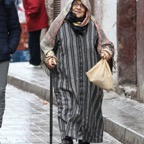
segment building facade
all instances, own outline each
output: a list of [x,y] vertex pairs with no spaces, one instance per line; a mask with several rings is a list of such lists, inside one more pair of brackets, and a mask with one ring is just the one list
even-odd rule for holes
[[144,52],[144,47],[143,49],[144,41],[144,19],[143,21],[144,13],[143,9],[144,5],[144,1],[142,0],[137,1],[135,0],[122,1],[118,0],[118,7],[117,14],[118,12],[117,22],[118,20],[117,27],[118,49],[119,53],[118,57],[119,61],[118,62],[119,67],[118,74],[119,78],[122,78],[119,80],[119,84],[135,85],[136,89],[136,93],[137,92],[134,98],[140,101],[144,102]]

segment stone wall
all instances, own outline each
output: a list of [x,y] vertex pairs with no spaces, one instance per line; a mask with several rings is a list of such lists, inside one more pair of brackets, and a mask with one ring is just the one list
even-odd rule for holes
[[134,0],[129,0],[125,1],[121,0],[118,0],[117,9],[117,30],[118,48],[118,72],[119,84],[136,84],[136,1]]
[[144,2],[143,0],[139,0],[138,2],[137,0],[137,83],[138,89],[137,94],[138,98],[140,101],[144,101],[144,9],[143,11],[144,6]]

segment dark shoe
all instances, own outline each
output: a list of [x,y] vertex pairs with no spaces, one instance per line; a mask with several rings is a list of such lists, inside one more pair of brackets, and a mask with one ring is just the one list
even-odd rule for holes
[[73,144],[73,141],[71,137],[67,137],[63,139],[61,144]]
[[81,141],[80,139],[78,144],[91,144],[88,142],[82,142],[82,139]]

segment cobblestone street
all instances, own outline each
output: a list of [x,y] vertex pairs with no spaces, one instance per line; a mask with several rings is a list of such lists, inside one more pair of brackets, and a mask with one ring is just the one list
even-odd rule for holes
[[[6,108],[4,116],[3,125],[1,129],[0,130],[0,144],[49,144],[49,104],[48,102],[41,99],[34,94],[25,92],[14,87],[10,85],[7,86],[6,97]],[[53,140],[54,144],[59,144],[60,142],[60,136],[58,124],[57,119],[57,108],[55,105],[53,108],[53,135]],[[104,142],[101,144],[120,144],[120,143],[109,135],[105,133],[104,134]]]

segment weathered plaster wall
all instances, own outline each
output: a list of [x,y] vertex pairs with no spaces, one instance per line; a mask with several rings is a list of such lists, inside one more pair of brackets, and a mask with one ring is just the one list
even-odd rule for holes
[[128,85],[132,84],[136,84],[136,44],[136,1],[134,0],[128,0],[124,1],[122,0],[118,0],[117,9],[117,28],[118,46],[118,70],[119,84],[128,84]]
[[102,14],[103,12],[102,19],[102,26],[105,33],[109,39],[113,42],[116,49],[117,49],[117,44],[116,29],[117,27],[116,26],[117,22],[116,24],[117,20],[117,0],[102,0],[102,7],[103,5],[102,10],[103,11]]
[[144,2],[143,0],[139,0],[138,2],[137,0],[137,83],[138,89],[137,93],[138,95],[138,99],[144,101],[144,8],[143,10],[144,6]]

